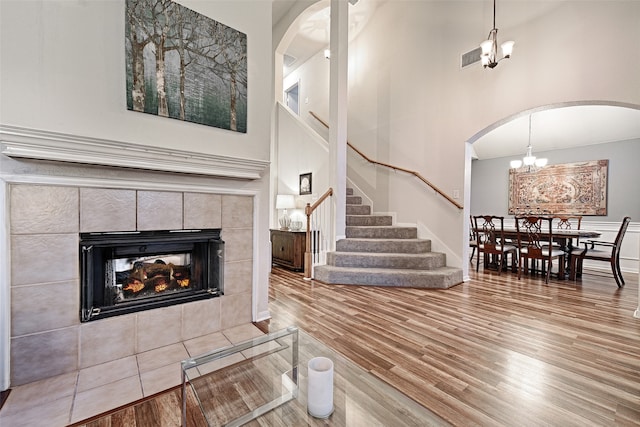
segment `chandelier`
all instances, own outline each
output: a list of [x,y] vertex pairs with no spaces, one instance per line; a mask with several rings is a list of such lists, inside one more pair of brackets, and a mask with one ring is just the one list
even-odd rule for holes
[[488,39],[480,44],[482,52],[481,55],[481,61],[484,68],[488,67],[493,68],[497,66],[498,62],[511,56],[515,42],[513,41],[505,41],[501,46],[503,58],[497,59],[497,34],[498,30],[495,25],[496,5],[496,1],[494,0],[493,5],[493,27],[489,34]]
[[532,154],[531,135],[531,115],[529,115],[529,125],[528,140],[528,144],[525,155],[522,160],[512,160],[510,163],[511,168],[517,169],[523,166],[528,167],[528,170],[531,171],[546,166],[548,159],[544,158],[537,158]]

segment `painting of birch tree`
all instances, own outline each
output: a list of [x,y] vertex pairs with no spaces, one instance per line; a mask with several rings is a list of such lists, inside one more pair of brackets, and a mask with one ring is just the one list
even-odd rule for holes
[[153,114],[245,133],[247,128],[247,38],[245,34],[169,0],[126,0],[125,31],[127,105],[129,110]]

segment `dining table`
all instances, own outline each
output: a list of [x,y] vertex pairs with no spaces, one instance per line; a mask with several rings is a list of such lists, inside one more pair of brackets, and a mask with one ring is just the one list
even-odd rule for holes
[[[570,256],[571,252],[575,247],[573,243],[574,239],[588,239],[597,238],[601,236],[600,232],[592,230],[580,229],[552,229],[552,238],[567,255],[565,261],[565,275],[558,277],[559,280],[563,280],[567,277],[576,277],[574,276],[570,276]],[[511,227],[504,227],[504,238],[512,241],[517,247],[517,238],[518,240],[517,230],[515,226]]]

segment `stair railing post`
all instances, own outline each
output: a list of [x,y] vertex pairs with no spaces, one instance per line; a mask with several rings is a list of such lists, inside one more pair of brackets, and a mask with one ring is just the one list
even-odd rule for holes
[[[325,235],[327,226],[322,220],[318,223],[314,220],[312,233],[312,214],[316,219],[317,215],[315,211],[320,207],[327,198],[333,196],[333,189],[329,188],[319,199],[315,201],[313,205],[307,204],[305,208],[305,213],[307,217],[306,237],[304,261],[304,279],[309,280],[312,278],[314,261],[312,257],[323,250],[326,250],[326,245],[321,245],[320,237]],[[330,210],[331,206],[326,205],[322,208]],[[313,241],[313,249],[312,246],[312,239]]]
[[311,279],[312,260],[311,247],[311,216],[312,212],[310,203],[307,203],[305,210],[305,214],[307,219],[306,230],[306,241],[304,259],[304,279]]

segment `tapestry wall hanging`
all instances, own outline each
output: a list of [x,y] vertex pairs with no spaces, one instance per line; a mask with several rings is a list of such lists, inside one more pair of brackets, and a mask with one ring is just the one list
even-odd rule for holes
[[247,38],[245,34],[169,0],[127,0],[125,18],[126,91],[128,109],[245,133],[247,129]]
[[592,215],[607,216],[607,190],[608,160],[600,160],[547,166],[536,171],[528,171],[525,167],[518,169],[509,169],[509,198],[508,209],[509,213],[514,215],[535,212],[557,214]]

